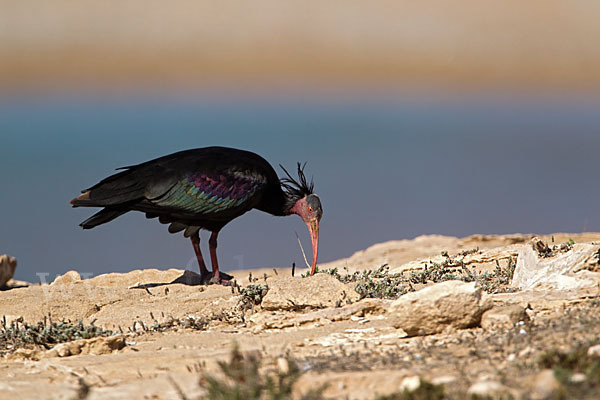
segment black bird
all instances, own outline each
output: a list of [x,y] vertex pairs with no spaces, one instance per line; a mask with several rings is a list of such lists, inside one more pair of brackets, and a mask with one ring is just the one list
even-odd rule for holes
[[[203,282],[224,283],[225,278],[220,275],[216,251],[218,233],[227,223],[254,208],[276,216],[299,215],[307,225],[311,236],[313,254],[311,275],[315,273],[318,254],[319,232],[319,223],[322,216],[322,206],[319,198],[314,192],[314,184],[306,179],[302,165],[298,163],[297,170],[298,178],[294,179],[282,165],[285,177],[279,179],[273,167],[262,157],[254,153],[238,149],[221,147],[208,147],[178,152],[137,165],[120,168],[125,170],[108,177],[85,191],[70,202],[73,207],[104,207],[100,211],[80,224],[86,230],[108,222],[132,210],[144,212],[147,218],[158,218],[161,223],[169,224],[169,233],[184,231],[184,236],[190,238],[198,261]],[[209,240],[212,274],[207,270],[201,253],[199,232],[202,229],[212,232]]]

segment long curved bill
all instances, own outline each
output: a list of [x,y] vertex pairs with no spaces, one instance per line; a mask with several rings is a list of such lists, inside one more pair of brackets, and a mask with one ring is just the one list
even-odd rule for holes
[[312,255],[313,253],[311,275],[314,275],[316,268],[318,255],[319,241],[319,223],[316,219],[307,223],[308,228],[310,233],[312,245]]

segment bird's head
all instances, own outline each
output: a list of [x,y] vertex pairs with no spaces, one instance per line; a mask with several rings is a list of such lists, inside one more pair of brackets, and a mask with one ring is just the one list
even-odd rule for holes
[[281,184],[287,194],[290,207],[289,210],[290,214],[295,214],[299,215],[308,227],[311,238],[313,255],[311,275],[314,275],[316,268],[318,255],[319,241],[319,223],[323,213],[320,198],[314,192],[314,183],[307,181],[303,171],[304,166],[298,163],[298,180],[294,179],[282,165],[281,167],[288,177],[281,179]]

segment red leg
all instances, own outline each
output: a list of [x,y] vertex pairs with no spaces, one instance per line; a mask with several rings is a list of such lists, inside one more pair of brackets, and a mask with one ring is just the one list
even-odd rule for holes
[[[202,255],[201,250],[199,245],[200,241],[199,233],[195,232],[190,238],[196,255],[200,270],[201,276],[203,281],[208,280],[210,276],[210,272],[207,269],[204,261]],[[211,252],[212,254],[212,249]]]
[[211,256],[212,272],[213,276],[212,280],[218,283],[221,283],[217,255],[216,251],[218,243],[217,245],[218,232],[212,232],[211,236],[209,240],[210,258]]

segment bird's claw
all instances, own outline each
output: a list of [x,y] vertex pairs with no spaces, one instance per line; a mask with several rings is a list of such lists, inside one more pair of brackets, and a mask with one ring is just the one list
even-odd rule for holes
[[226,286],[233,286],[233,276],[223,272],[219,272],[218,276],[215,276],[212,272],[205,275],[201,275],[201,279],[202,283],[207,285],[214,284],[218,284]]

